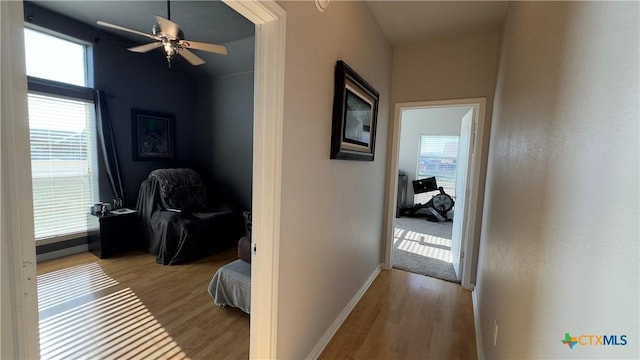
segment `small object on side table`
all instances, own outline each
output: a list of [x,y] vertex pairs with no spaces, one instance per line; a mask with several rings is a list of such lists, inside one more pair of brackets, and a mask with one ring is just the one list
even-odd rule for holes
[[126,213],[114,211],[104,214],[100,213],[94,214],[87,214],[88,236],[88,243],[89,251],[98,257],[102,259],[121,254],[133,250],[142,248],[140,235],[138,217],[136,211],[132,211]]

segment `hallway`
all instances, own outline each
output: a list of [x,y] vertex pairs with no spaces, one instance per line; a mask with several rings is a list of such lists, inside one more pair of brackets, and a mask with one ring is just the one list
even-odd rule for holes
[[460,285],[399,270],[394,269],[387,271],[382,271],[347,319],[327,346],[319,359],[476,359],[476,347],[471,293],[463,289]]

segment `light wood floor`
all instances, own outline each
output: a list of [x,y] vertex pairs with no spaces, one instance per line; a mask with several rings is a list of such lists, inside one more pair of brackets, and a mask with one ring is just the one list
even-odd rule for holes
[[471,293],[463,289],[460,285],[399,270],[393,269],[388,271],[383,271],[374,282],[322,353],[321,359],[476,359],[476,348]]
[[114,258],[100,260],[89,252],[38,264],[38,279],[41,359],[70,359],[74,358],[93,359],[188,359],[247,359],[249,351],[249,316],[236,308],[222,309],[216,306],[207,291],[210,280],[219,267],[237,258],[237,249],[230,250],[189,264],[176,266],[163,266],[155,263],[155,257],[147,253],[133,252]]
[[[100,260],[88,252],[38,264],[41,358],[132,359],[247,359],[249,347],[249,316],[234,308],[222,309],[216,306],[207,292],[208,284],[217,268],[236,259],[236,249],[188,264],[168,267],[156,264],[153,256],[140,252],[133,252],[116,258]],[[456,284],[394,269],[381,273],[326,348],[319,359],[476,359],[476,350],[471,294]]]

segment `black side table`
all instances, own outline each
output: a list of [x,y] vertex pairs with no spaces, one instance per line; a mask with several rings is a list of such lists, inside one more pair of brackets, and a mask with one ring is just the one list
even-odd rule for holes
[[119,214],[111,212],[105,215],[97,214],[87,214],[88,236],[88,247],[90,252],[102,259],[127,252],[133,250],[141,248],[141,243],[137,211],[124,214]]

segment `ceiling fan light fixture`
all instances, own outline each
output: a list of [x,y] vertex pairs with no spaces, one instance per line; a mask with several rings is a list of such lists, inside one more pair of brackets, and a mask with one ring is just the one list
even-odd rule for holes
[[96,24],[117,30],[131,33],[153,39],[156,42],[135,46],[128,49],[132,52],[143,53],[162,47],[166,57],[169,67],[171,67],[171,61],[174,55],[179,55],[192,65],[196,66],[204,64],[204,60],[189,50],[192,49],[199,50],[222,55],[227,55],[227,48],[223,45],[194,41],[190,42],[184,39],[184,33],[177,23],[170,21],[170,2],[167,0],[168,20],[160,16],[155,16],[156,22],[152,28],[152,34],[145,33],[117,25],[111,24],[100,20]]
[[162,43],[163,49],[166,55],[166,59],[168,64],[169,69],[171,66],[171,61],[173,57],[176,53],[176,49],[173,43],[173,42],[166,38],[162,38]]
[[167,55],[174,55],[175,53],[175,47],[173,43],[169,40],[164,38],[162,42],[164,50]]

